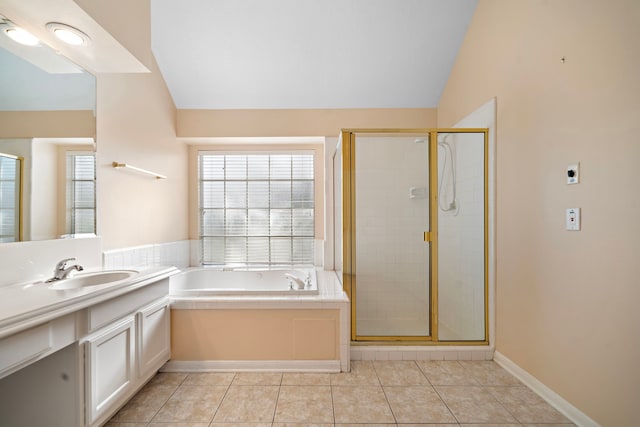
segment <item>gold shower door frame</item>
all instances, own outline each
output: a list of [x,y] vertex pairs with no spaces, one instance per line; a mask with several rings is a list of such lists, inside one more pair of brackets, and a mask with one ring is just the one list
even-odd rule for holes
[[[343,236],[343,278],[343,288],[349,297],[351,309],[351,342],[366,344],[389,345],[483,345],[489,344],[488,249],[489,239],[488,224],[489,218],[488,191],[489,187],[488,176],[488,128],[433,128],[431,129],[342,129],[341,134],[342,139],[341,148],[343,168],[342,172]],[[357,135],[392,134],[396,135],[409,134],[429,135],[429,230],[424,232],[424,241],[430,245],[429,257],[430,275],[429,285],[430,315],[430,336],[369,336],[357,335],[356,320],[356,290],[357,286],[356,267],[356,216],[355,147]],[[438,337],[438,170],[437,136],[444,133],[482,133],[484,137],[484,340],[454,341],[440,341]]]

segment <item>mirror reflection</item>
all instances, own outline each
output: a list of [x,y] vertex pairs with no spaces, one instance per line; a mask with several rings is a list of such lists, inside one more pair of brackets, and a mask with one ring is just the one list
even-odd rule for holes
[[18,157],[0,152],[0,243],[13,242],[21,239],[20,221],[21,211],[20,196],[22,168],[22,159]]
[[38,240],[73,237],[95,234],[95,105],[96,82],[93,76],[45,46],[28,47],[16,44],[0,34],[0,160],[0,243],[24,240]]

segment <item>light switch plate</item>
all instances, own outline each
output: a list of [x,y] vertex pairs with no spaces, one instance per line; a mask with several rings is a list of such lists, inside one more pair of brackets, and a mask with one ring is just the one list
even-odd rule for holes
[[581,227],[581,208],[570,208],[566,210],[566,230],[573,231],[579,231]]

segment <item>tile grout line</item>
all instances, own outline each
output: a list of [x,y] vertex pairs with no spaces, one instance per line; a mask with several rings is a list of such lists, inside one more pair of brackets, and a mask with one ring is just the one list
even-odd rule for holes
[[335,408],[333,390],[333,386],[331,376],[330,374],[329,379],[329,383],[331,398],[332,415],[333,423],[334,427],[335,427],[336,421]]
[[[437,389],[435,384],[433,384],[429,378],[426,373],[418,363],[416,362],[418,361],[415,362],[419,369],[425,377],[438,397],[442,402],[445,406],[451,415],[456,421],[456,422],[459,426],[461,425],[460,421],[453,412],[445,400],[442,396]],[[464,369],[464,367],[458,362],[460,361],[455,361],[460,367]]]
[[215,417],[217,414],[225,398],[226,397],[231,386],[236,377],[236,373],[234,371],[234,375],[231,379],[228,385],[226,385],[226,389],[215,410],[213,414],[209,423],[210,427],[214,422]]
[[[177,391],[184,382],[189,375],[188,373],[180,382],[175,388],[171,394],[160,406],[157,411],[155,411],[153,415],[146,423],[147,427],[151,422],[152,424],[153,420],[158,414],[166,404]],[[143,388],[147,386],[152,380],[151,379],[148,383],[143,386]],[[136,394],[136,396],[139,392],[139,390]]]
[[272,427],[275,422],[275,417],[277,413],[277,409],[281,391],[282,389],[282,382],[284,375],[284,373],[280,373],[280,381],[278,385],[278,391],[275,402],[271,423]]
[[375,366],[375,363],[372,363],[373,367],[375,373],[379,383],[388,406],[394,419],[394,424],[395,422],[396,426],[398,425],[398,421],[395,413],[389,401],[389,399],[382,383],[378,374],[378,372]]

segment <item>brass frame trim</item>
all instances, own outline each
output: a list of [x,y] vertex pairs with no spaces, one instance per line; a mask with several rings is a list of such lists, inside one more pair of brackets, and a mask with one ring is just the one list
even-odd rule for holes
[[[488,169],[489,163],[488,128],[460,128],[404,129],[384,128],[380,129],[364,128],[366,129],[354,128],[341,131],[343,164],[342,178],[343,194],[343,288],[351,302],[351,344],[368,345],[375,344],[390,345],[489,345],[489,255],[488,251],[489,237],[489,194]],[[429,154],[429,231],[424,232],[424,241],[430,244],[429,253],[430,275],[429,291],[430,305],[430,336],[358,336],[356,329],[356,264],[355,183],[355,142],[357,133],[368,134],[429,134]],[[440,341],[438,333],[438,188],[437,151],[437,136],[441,133],[483,133],[484,137],[484,284],[484,340],[460,341]]]
[[430,332],[433,340],[438,341],[439,324],[438,307],[438,222],[438,170],[437,147],[437,142],[438,130],[431,130],[429,133],[429,220],[429,229],[432,235],[429,251],[429,271],[431,276],[429,285],[430,293]]

